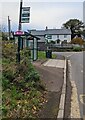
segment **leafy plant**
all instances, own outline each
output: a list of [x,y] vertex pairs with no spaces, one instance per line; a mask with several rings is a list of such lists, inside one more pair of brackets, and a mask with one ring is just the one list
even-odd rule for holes
[[33,81],[31,80],[35,81],[39,81],[40,77],[38,73],[35,71],[30,71],[32,72],[28,72],[25,77],[25,80],[28,81]]
[[2,84],[3,90],[9,88],[10,84],[9,80],[7,79],[3,76],[2,77]]
[[16,61],[16,48],[12,42],[8,41],[4,41],[3,44],[3,48],[2,48],[3,53],[2,62],[3,69],[2,78],[2,85],[3,89],[2,98],[2,111],[3,113],[2,118],[15,118],[15,119],[20,117],[23,118],[28,117],[32,118],[36,116],[37,115],[36,112],[41,106],[41,104],[40,103],[44,101],[41,101],[42,95],[43,97],[43,92],[40,91],[40,87],[39,86],[41,85],[39,79],[40,81],[40,77],[38,73],[35,69],[32,64],[29,60],[28,53],[29,55],[29,50],[25,50],[21,51],[22,53],[21,60],[20,64],[17,64]]
[[75,47],[74,46],[73,51],[77,52],[82,50],[83,49],[79,47]]
[[72,39],[71,43],[73,44],[77,44],[82,45],[84,44],[84,40],[82,38],[78,37],[73,39]]

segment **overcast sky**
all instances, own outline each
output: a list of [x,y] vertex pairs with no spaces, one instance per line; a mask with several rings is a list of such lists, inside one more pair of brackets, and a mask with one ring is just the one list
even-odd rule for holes
[[[76,18],[83,21],[83,1],[85,0],[59,0],[61,1],[57,0],[24,0],[23,6],[26,6],[31,8],[30,11],[30,23],[26,24],[23,24],[23,28],[24,30],[31,29],[45,29],[46,26],[48,26],[48,28],[61,28],[62,24],[69,20],[70,19]],[[1,4],[0,5],[0,12],[2,9],[2,12],[0,14],[1,18],[0,16],[0,22],[2,21],[5,26],[7,27],[7,16],[10,16],[11,22],[11,29],[13,30],[17,30],[18,26],[19,4],[19,0],[3,0],[3,3],[2,0],[0,0]]]

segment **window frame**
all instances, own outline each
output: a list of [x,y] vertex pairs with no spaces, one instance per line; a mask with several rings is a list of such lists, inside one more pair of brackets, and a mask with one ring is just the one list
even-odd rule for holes
[[67,38],[67,35],[64,35],[64,38]]
[[59,37],[61,36],[57,35],[57,39],[59,39]]
[[48,39],[52,39],[52,35],[47,35],[46,38]]

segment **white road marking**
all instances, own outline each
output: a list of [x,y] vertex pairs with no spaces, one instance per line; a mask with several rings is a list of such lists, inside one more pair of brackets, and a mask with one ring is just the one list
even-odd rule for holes
[[69,57],[70,57],[76,53],[71,53],[73,54],[66,56]]

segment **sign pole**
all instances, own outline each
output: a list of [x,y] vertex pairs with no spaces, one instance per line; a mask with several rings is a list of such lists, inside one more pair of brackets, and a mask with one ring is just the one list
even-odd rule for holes
[[18,30],[21,30],[21,21],[22,9],[22,0],[20,2],[20,9],[19,20],[19,26]]
[[[20,63],[20,45],[21,37],[19,35],[18,40],[18,44],[17,57],[17,62]],[[18,30],[21,30],[21,20],[22,8],[22,0],[20,2],[20,8],[19,21],[19,26]]]

